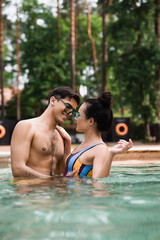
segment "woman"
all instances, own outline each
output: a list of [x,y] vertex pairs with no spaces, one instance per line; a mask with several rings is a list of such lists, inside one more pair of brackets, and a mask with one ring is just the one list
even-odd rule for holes
[[108,131],[111,127],[113,119],[113,115],[111,107],[111,103],[112,99],[111,93],[107,91],[102,94],[101,96],[96,99],[87,99],[81,106],[76,114],[75,120],[77,121],[77,126],[76,131],[84,133],[85,137],[83,142],[76,148],[75,148],[71,154],[68,153],[71,145],[71,141],[69,135],[64,132],[61,128],[58,129],[60,133],[65,140],[66,149],[66,154],[69,154],[66,160],[66,164],[65,175],[68,174],[74,170],[78,170],[75,175],[84,176],[96,178],[100,178],[109,176],[112,160],[114,155],[118,153],[122,153],[132,147],[132,142],[130,138],[129,142],[124,140],[120,140],[117,145],[116,145],[109,150],[105,143],[104,143],[100,134],[104,131]]

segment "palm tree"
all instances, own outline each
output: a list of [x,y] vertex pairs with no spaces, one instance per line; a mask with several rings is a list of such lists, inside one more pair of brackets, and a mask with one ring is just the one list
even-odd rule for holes
[[[107,15],[105,11],[106,11],[106,9],[107,5],[106,0],[103,0],[102,5],[102,35],[103,33],[102,40],[102,83],[101,92],[104,92],[107,88],[107,67],[106,65],[108,56],[107,52],[107,48],[106,31]],[[112,0],[109,0],[108,6],[110,7],[112,4]]]
[[97,90],[98,94],[100,94],[99,81],[98,77],[98,73],[97,58],[96,49],[94,40],[92,36],[91,29],[91,20],[89,8],[87,2],[85,1],[86,8],[87,10],[88,26],[88,35],[91,42],[92,48],[92,52],[94,65],[94,69],[95,75],[97,86]]

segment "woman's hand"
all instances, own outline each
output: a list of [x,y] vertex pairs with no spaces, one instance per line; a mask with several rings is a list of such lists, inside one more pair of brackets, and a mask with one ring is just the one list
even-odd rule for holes
[[71,137],[69,135],[65,130],[65,129],[57,125],[56,128],[56,129],[64,140],[66,140],[71,141]]
[[59,133],[63,139],[64,145],[64,153],[63,157],[64,163],[65,165],[65,160],[67,156],[71,153],[71,138],[67,132],[66,133],[65,129],[59,126],[56,126],[56,129]]
[[121,153],[128,152],[126,151],[133,147],[133,143],[131,139],[129,139],[129,142],[128,142],[124,140],[121,139],[117,142],[119,143],[117,144],[110,149],[110,151],[113,155]]

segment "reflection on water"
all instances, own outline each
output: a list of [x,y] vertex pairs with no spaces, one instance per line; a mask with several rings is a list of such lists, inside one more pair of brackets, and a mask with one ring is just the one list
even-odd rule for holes
[[159,239],[160,232],[159,228],[160,222],[160,167],[152,166],[150,167],[137,168],[127,167],[112,167],[111,176],[107,178],[96,180],[86,178],[82,179],[78,178],[56,177],[50,180],[28,179],[19,179],[13,180],[10,168],[6,168],[0,169],[0,235],[2,240],[33,239],[103,239],[116,239],[120,240],[131,239]]

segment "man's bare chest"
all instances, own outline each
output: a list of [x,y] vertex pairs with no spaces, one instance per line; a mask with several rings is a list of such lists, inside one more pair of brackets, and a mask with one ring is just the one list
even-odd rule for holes
[[59,134],[58,133],[54,134],[48,133],[49,134],[36,133],[34,136],[32,143],[32,148],[39,154],[43,156],[51,156],[56,158],[62,156],[64,153],[64,145],[63,140]]

